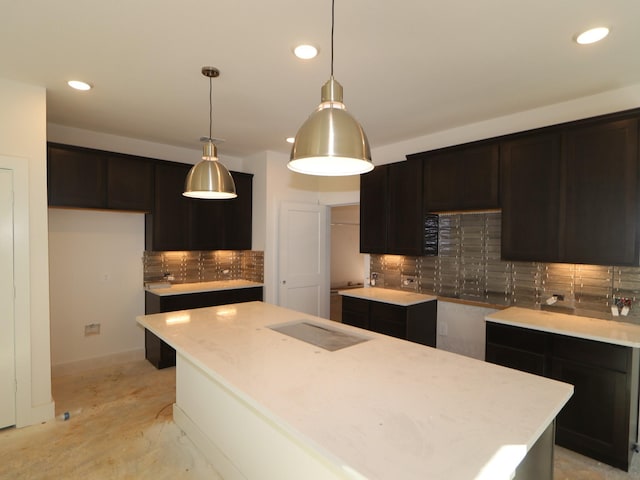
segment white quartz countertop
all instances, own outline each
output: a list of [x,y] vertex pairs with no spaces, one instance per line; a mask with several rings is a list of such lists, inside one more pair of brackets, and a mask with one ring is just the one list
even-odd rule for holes
[[[570,385],[312,316],[261,302],[237,304],[141,316],[137,320],[212,378],[315,451],[339,464],[350,479],[421,480],[509,479],[514,469],[571,396],[574,388]],[[272,330],[268,327],[302,321],[318,326],[367,337],[368,341],[335,351],[329,351]]]
[[636,348],[640,348],[640,326],[626,322],[599,319],[516,307],[511,307],[485,316],[487,321],[575,337]]
[[404,306],[408,306],[431,301],[437,300],[436,296],[427,295],[418,293],[373,287],[358,288],[342,290],[338,292],[340,295],[353,297],[368,300]]
[[178,284],[173,284],[169,287],[159,288],[144,288],[148,291],[153,294],[160,296],[176,295],[194,293],[199,293],[212,291],[257,287],[262,287],[264,284],[245,280],[226,280],[222,281],[216,281]]

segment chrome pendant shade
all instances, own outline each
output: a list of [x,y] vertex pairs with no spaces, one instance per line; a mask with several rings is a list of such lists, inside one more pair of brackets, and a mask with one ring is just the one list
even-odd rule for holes
[[292,149],[288,168],[299,173],[315,175],[332,176],[341,176],[365,173],[373,169],[369,144],[366,134],[361,126],[353,116],[346,110],[342,100],[342,86],[332,77],[322,86],[321,103],[300,128],[296,136]]
[[[216,145],[212,141],[208,141],[203,147],[203,160],[191,168],[186,178],[184,196],[193,198],[210,199],[227,199],[236,197],[235,184],[230,172],[218,161]],[[208,158],[204,159],[206,155]]]
[[293,171],[304,174],[326,176],[342,176],[362,174],[372,170],[373,166],[368,139],[363,129],[356,119],[347,111],[343,102],[343,87],[334,79],[333,69],[334,0],[332,0],[331,57],[331,76],[321,89],[321,103],[298,130],[292,148],[288,168]]
[[211,134],[212,130],[212,78],[219,76],[219,70],[213,67],[202,67],[202,74],[210,79],[209,100],[210,109],[209,124],[209,137],[200,138],[204,142],[202,160],[191,168],[186,178],[184,196],[192,198],[207,199],[228,199],[237,197],[234,181],[230,173],[223,164],[219,162],[217,154],[217,148],[214,142]]

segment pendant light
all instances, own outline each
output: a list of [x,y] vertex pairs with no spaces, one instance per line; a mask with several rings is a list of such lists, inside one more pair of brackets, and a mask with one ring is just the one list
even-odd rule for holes
[[288,168],[299,173],[324,176],[343,176],[365,173],[374,169],[367,137],[362,127],[352,115],[346,111],[343,101],[343,88],[333,77],[334,14],[336,0],[332,0],[331,37],[331,77],[321,88],[321,103],[300,128],[297,133],[292,148]]
[[203,150],[202,161],[192,167],[186,178],[184,196],[202,199],[228,199],[237,197],[234,181],[230,173],[223,164],[219,162],[217,154],[217,149],[212,136],[212,79],[217,77],[221,74],[217,68],[206,66],[202,68],[202,74],[209,78],[209,136],[200,139],[203,143]]

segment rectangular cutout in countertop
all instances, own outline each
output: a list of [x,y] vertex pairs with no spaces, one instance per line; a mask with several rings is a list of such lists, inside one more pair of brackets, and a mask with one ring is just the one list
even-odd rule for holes
[[321,325],[312,323],[308,321],[301,320],[294,322],[288,322],[284,324],[269,326],[268,328],[283,334],[289,336],[332,352],[371,340],[366,337]]

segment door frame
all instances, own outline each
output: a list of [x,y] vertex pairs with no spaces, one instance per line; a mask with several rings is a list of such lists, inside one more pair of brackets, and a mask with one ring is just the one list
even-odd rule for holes
[[14,284],[15,288],[14,309],[15,374],[16,382],[16,427],[25,426],[31,424],[32,397],[31,360],[30,284],[30,240],[29,217],[29,159],[0,155],[0,168],[13,171],[13,203]]

